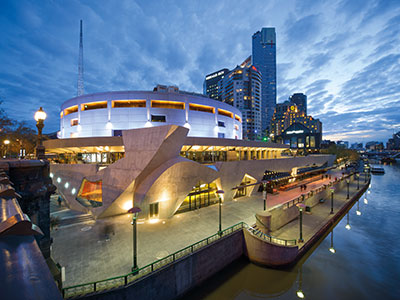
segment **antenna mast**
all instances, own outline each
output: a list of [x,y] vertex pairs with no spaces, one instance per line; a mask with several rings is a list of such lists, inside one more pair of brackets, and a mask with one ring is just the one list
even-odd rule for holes
[[80,96],[84,94],[84,90],[83,71],[83,32],[82,27],[83,27],[82,23],[83,23],[81,19],[80,22],[80,35],[79,52],[78,71],[78,75],[77,92],[77,96]]

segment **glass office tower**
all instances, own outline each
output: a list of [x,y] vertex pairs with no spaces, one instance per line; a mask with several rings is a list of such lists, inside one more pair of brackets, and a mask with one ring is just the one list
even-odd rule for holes
[[273,115],[276,104],[276,39],[275,28],[262,28],[262,30],[255,33],[252,37],[252,63],[260,72],[262,76],[262,130],[264,134],[267,129],[269,132],[269,125]]

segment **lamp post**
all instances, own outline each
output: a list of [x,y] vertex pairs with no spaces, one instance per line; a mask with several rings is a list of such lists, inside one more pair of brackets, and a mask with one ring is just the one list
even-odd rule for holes
[[336,251],[333,245],[333,230],[332,228],[331,235],[331,247],[329,249],[330,252],[334,254]]
[[4,142],[3,142],[5,146],[5,158],[7,158],[8,148],[9,143],[10,145],[10,140],[6,140],[8,139],[4,140]]
[[346,223],[345,227],[348,231],[349,229],[350,231],[351,227],[349,223],[349,211],[347,214],[347,225]]
[[333,204],[334,190],[333,188],[330,189],[331,195],[331,209],[330,214],[333,214],[334,213],[333,208]]
[[38,135],[36,151],[36,155],[37,159],[44,159],[45,157],[45,149],[43,145],[42,144],[42,130],[44,126],[44,120],[46,119],[47,115],[43,110],[41,106],[40,109],[35,113],[34,118],[37,121],[36,126],[38,130]]
[[360,175],[361,174],[357,173],[357,190],[359,190],[359,179]]
[[299,238],[298,242],[304,242],[303,238],[302,229],[302,217],[303,209],[305,208],[305,204],[301,203],[296,204],[297,208],[298,206],[299,212]]
[[347,196],[346,198],[348,201],[349,197],[349,185],[350,181],[348,177],[346,180],[347,186]]
[[138,268],[137,261],[137,219],[138,215],[141,211],[141,209],[137,207],[133,207],[127,211],[129,212],[127,213],[132,213],[132,217],[133,233],[133,261],[132,272],[137,272]]
[[223,190],[219,190],[215,193],[217,193],[219,200],[219,228],[218,233],[221,237],[222,233],[222,196],[220,195],[224,194],[224,192]]
[[266,211],[267,207],[267,181],[262,181],[263,187],[263,191],[264,207],[264,211]]

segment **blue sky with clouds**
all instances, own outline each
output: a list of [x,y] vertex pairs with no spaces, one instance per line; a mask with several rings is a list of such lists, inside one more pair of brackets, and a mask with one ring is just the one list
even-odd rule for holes
[[308,97],[309,113],[323,122],[324,139],[356,141],[385,140],[400,129],[400,0],[364,0],[238,1],[234,0],[162,1],[76,1],[72,0],[14,1],[0,0],[0,98],[3,102],[2,106],[11,117],[31,122],[34,113],[40,105],[49,113],[44,132],[58,131],[59,127],[59,109],[62,102],[76,95],[79,34],[79,20],[84,19],[84,46],[85,94],[113,90],[151,90],[157,83],[178,85],[182,90],[201,92],[205,75],[221,68],[233,68],[251,54],[251,35],[263,27],[275,27],[277,35],[277,76],[278,102],[282,102],[295,92],[305,92]]

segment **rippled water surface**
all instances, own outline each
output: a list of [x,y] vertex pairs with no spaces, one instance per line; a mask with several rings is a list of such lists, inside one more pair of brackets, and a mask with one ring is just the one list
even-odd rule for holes
[[[302,290],[305,299],[400,299],[400,165],[394,166],[383,166],[386,173],[382,175],[372,175],[371,187],[349,211],[349,218],[350,230],[346,229],[347,215],[333,228],[333,245],[336,251],[333,255],[329,250],[332,237],[331,232],[305,257],[290,269],[276,270],[260,267],[250,263],[245,259],[241,259],[208,280],[183,298],[192,299],[298,299],[297,291]],[[358,205],[361,215],[356,214]]]

